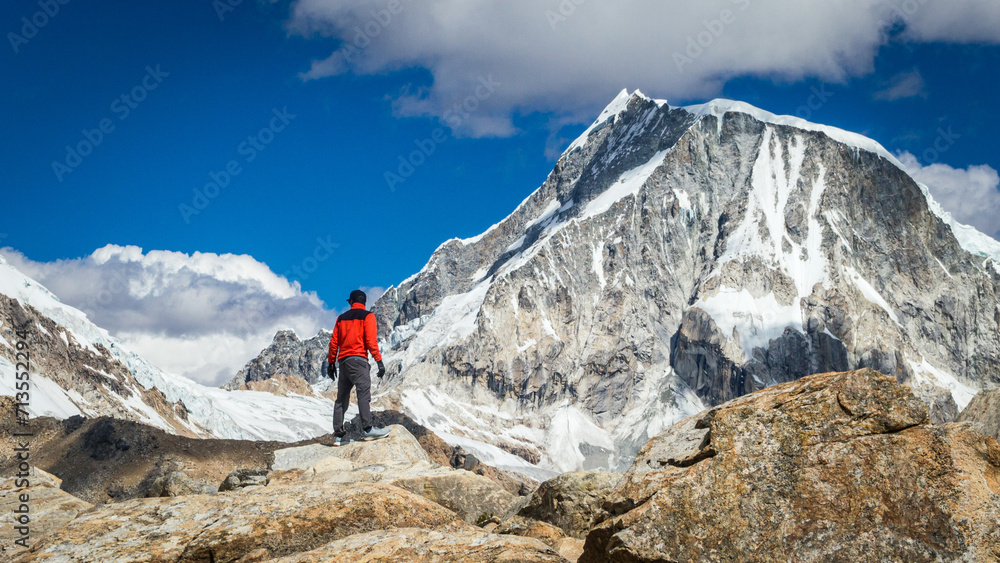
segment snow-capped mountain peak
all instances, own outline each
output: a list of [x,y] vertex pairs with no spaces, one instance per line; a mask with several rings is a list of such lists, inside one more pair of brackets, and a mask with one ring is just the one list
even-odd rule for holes
[[[622,91],[560,158],[544,183],[506,218],[475,238],[443,243],[420,272],[389,291],[374,305],[400,405],[437,432],[491,443],[558,470],[623,464],[658,428],[707,405],[814,372],[873,367],[912,383],[930,383],[949,390],[961,406],[979,386],[1000,382],[998,274],[988,257],[995,247],[986,239],[955,226],[885,148],[864,136],[723,99],[681,109],[635,92]],[[967,329],[987,318],[989,328]]]

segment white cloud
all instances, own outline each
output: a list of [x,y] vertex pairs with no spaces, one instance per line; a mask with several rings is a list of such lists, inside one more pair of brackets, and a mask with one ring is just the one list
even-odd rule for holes
[[163,369],[209,385],[220,385],[229,379],[248,361],[269,344],[278,329],[291,328],[301,336],[311,337],[321,328],[332,326],[335,316],[315,294],[302,292],[299,285],[273,273],[266,265],[246,255],[152,251],[145,253],[139,247],[108,245],[83,258],[44,263],[33,261],[7,248],[4,253],[10,264],[47,287],[64,302],[84,311],[95,324],[109,330],[138,353]]
[[970,225],[1000,240],[1000,176],[996,170],[987,165],[976,165],[963,169],[939,163],[923,166],[914,155],[908,152],[898,153],[898,158],[912,177],[918,182],[927,186],[935,200],[959,222]]
[[882,3],[893,6],[891,14],[907,25],[902,38],[912,41],[925,42],[981,43],[994,44],[1000,43],[1000,5],[994,0],[886,0]]
[[890,79],[888,87],[875,93],[873,97],[878,100],[891,101],[919,96],[923,97],[927,96],[924,79],[918,70],[914,69],[913,71],[901,73]]
[[[747,74],[791,81],[811,76],[834,83],[871,72],[878,47],[891,40],[967,42],[1000,42],[1000,26],[996,26],[996,0],[839,0],[827,2],[790,2],[783,0],[717,0],[684,3],[659,0],[378,0],[297,0],[293,5],[288,30],[308,37],[317,35],[341,40],[342,46],[328,58],[316,61],[303,75],[307,80],[342,74],[373,75],[409,68],[427,68],[434,81],[423,89],[405,89],[396,96],[394,106],[398,115],[436,115],[459,135],[509,135],[516,131],[511,117],[536,112],[555,113],[557,122],[587,121],[622,88],[639,89],[654,96],[686,100],[716,96],[727,79]],[[492,78],[497,88],[483,96],[482,81]]]

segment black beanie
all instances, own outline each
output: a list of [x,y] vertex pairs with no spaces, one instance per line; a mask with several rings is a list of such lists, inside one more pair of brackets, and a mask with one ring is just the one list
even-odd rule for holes
[[366,304],[367,297],[365,293],[359,289],[357,290],[353,290],[350,294],[350,296],[347,301],[351,304],[356,303]]

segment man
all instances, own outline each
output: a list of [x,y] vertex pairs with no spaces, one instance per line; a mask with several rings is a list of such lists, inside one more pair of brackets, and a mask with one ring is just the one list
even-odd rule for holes
[[350,392],[353,386],[356,390],[362,426],[364,431],[363,439],[367,441],[385,437],[390,433],[387,429],[373,428],[370,407],[370,391],[371,385],[368,352],[376,360],[378,367],[378,378],[385,376],[385,369],[377,342],[377,327],[374,314],[365,309],[367,297],[362,290],[353,290],[348,299],[351,308],[337,319],[330,342],[328,357],[328,374],[331,379],[337,380],[338,371],[337,362],[340,361],[340,376],[333,420],[336,447],[352,442],[346,435],[344,428],[344,416],[350,402]]

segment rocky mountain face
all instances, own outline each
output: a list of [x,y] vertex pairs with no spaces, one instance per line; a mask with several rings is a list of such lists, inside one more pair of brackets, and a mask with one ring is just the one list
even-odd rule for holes
[[[709,406],[813,373],[871,367],[912,385],[945,388],[962,408],[979,387],[1000,384],[1000,243],[953,222],[883,147],[864,137],[722,100],[686,109],[624,91],[562,156],[545,182],[505,219],[476,238],[444,242],[421,271],[385,293],[374,305],[391,382],[382,400],[400,408],[450,441],[481,441],[558,470],[627,466],[640,447],[669,424]],[[933,387],[922,394],[941,398]]]
[[326,360],[331,333],[325,330],[312,338],[302,341],[291,329],[277,332],[273,342],[255,358],[250,361],[233,379],[222,387],[228,390],[236,390],[252,382],[260,382],[278,375],[296,375],[304,379],[310,384],[316,384],[326,377]]
[[956,418],[960,422],[972,423],[982,433],[1000,440],[1000,388],[989,390],[984,390],[977,394],[962,413]]
[[[0,293],[0,319],[5,319],[0,328],[0,366],[10,369],[3,371],[4,385],[11,387],[4,395],[15,397],[13,368],[17,365],[30,367],[26,403],[30,409],[33,404],[40,411],[66,418],[74,415],[109,416],[125,420],[147,423],[180,435],[188,436],[203,435],[205,430],[189,419],[187,410],[181,400],[170,401],[156,388],[146,388],[137,381],[129,368],[104,345],[90,343],[71,329],[59,324],[32,306]],[[23,351],[16,347],[23,343]],[[55,390],[59,393],[46,393]]]
[[893,378],[865,369],[853,372],[822,374],[779,385],[729,402],[682,421],[649,442],[604,503],[605,519],[590,530],[580,562],[735,561],[995,561],[1000,553],[1000,444],[965,424],[929,425],[927,407]]

